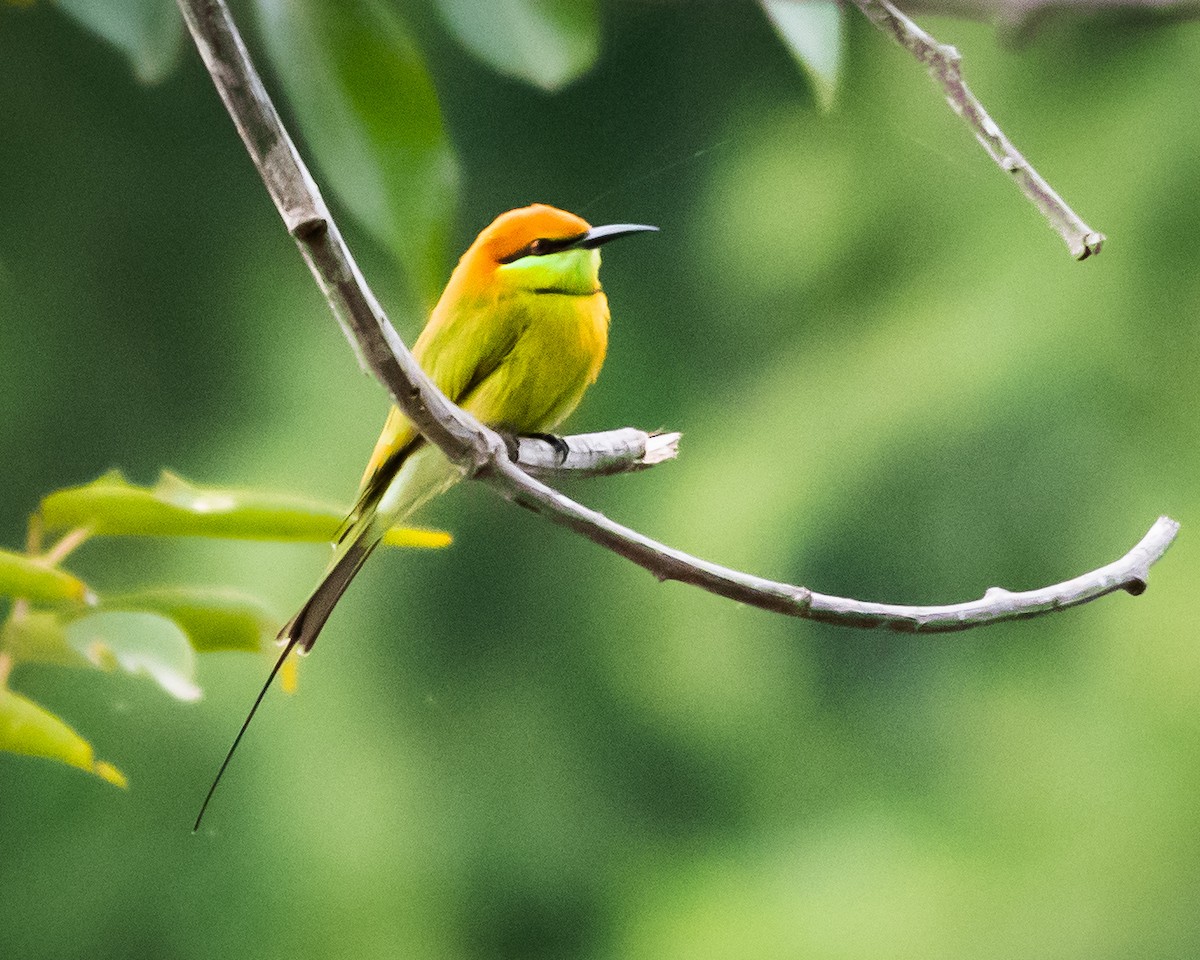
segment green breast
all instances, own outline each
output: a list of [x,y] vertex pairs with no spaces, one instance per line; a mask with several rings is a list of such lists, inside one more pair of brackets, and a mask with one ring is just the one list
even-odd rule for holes
[[608,309],[604,294],[598,291],[589,295],[522,292],[497,303],[496,308],[510,313],[501,323],[521,331],[499,367],[480,387],[468,405],[491,425],[518,432],[542,432],[552,430],[577,406],[587,387],[596,379],[607,347]]

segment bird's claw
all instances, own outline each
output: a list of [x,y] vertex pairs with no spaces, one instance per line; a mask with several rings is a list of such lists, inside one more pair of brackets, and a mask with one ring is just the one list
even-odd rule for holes
[[500,431],[499,434],[504,443],[511,462],[515,463],[519,463],[520,454],[519,437],[512,433]]
[[570,448],[566,441],[560,436],[547,433],[526,433],[516,434],[501,432],[500,435],[503,439],[511,460],[515,463],[519,462],[520,447],[519,442],[522,438],[533,440],[543,441],[551,446],[555,452],[559,466],[565,464],[570,453]]
[[529,438],[543,441],[549,444],[554,450],[557,456],[559,465],[565,464],[570,453],[570,448],[566,441],[560,436],[547,433],[529,433],[521,435]]

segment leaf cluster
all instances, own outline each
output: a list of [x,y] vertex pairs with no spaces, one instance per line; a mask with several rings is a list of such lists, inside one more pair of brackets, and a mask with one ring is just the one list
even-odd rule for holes
[[[344,509],[287,494],[196,486],[166,471],[154,487],[135,486],[115,470],[86,485],[59,490],[47,495],[30,521],[26,551],[0,550],[0,596],[12,598],[10,613],[0,628],[0,750],[52,759],[87,770],[118,786],[126,786],[125,775],[110,763],[97,760],[92,745],[55,713],[10,688],[8,680],[16,667],[35,664],[146,675],[176,700],[195,701],[202,695],[196,680],[196,654],[224,651],[255,653],[269,650],[280,619],[259,599],[234,590],[179,586],[139,588],[122,592],[99,592],[62,566],[67,557],[91,538],[136,536],[198,537],[285,542],[326,542],[335,538]],[[384,544],[428,548],[449,545],[449,534],[397,527],[386,535]],[[294,674],[284,676],[285,688],[294,688]],[[58,537],[47,549],[41,546],[46,535]]]

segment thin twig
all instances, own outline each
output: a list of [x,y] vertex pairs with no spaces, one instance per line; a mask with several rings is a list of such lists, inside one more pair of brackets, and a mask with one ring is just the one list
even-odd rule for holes
[[52,565],[58,565],[91,536],[91,530],[86,527],[80,527],[69,531],[56,542],[46,553],[43,558],[48,563]]
[[1081,261],[1101,251],[1106,236],[1094,230],[1078,216],[1014,146],[968,88],[962,77],[960,54],[953,46],[939,43],[887,0],[851,0],[868,19],[916,57],[927,69],[934,81],[941,86],[951,107],[969,126],[979,142],[1002,170],[1010,174],[1019,188],[1038,209],[1063,239],[1074,258]]
[[1174,521],[1161,517],[1139,544],[1119,561],[1062,584],[1020,594],[993,588],[978,602],[941,606],[905,606],[872,603],[817,594],[804,587],[773,582],[697,559],[620,525],[549,488],[510,461],[502,438],[454,405],[431,384],[397,336],[363,278],[255,72],[223,0],[177,0],[208,69],[284,219],[339,320],[357,344],[360,356],[422,433],[468,474],[491,484],[507,498],[631,560],[663,580],[677,580],[744,603],[772,611],[846,626],[883,627],[901,631],[950,631],[1045,613],[1091,600],[1121,588],[1136,595],[1145,589],[1149,566],[1165,552],[1179,527]]

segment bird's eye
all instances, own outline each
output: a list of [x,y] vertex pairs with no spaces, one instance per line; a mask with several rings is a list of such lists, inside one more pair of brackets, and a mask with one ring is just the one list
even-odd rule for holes
[[526,257],[550,254],[558,248],[553,240],[545,238],[537,238],[510,254],[499,259],[500,264],[512,263]]

